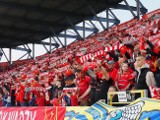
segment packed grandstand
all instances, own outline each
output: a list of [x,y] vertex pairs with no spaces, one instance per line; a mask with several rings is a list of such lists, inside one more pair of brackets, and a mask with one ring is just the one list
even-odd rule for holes
[[74,42],[67,46],[55,50],[50,54],[45,54],[36,58],[35,60],[26,60],[14,62],[14,64],[10,67],[5,67],[5,63],[1,63],[1,71],[3,65],[3,70],[0,74],[1,85],[0,92],[0,106],[8,106],[6,107],[15,106],[88,106],[92,105],[98,101],[103,99],[106,103],[108,102],[107,95],[108,92],[125,91],[144,89],[148,90],[148,97],[153,98],[160,99],[160,79],[160,9],[143,15],[141,21],[136,18],[129,21],[113,27],[109,29],[88,37],[88,38]]
[[[102,32],[89,37],[84,40],[80,40],[73,43],[64,48],[60,48],[54,51],[50,54],[46,54],[38,57],[34,60],[25,60],[15,63],[16,65],[4,70],[0,75],[1,83],[0,96],[1,94],[1,106],[71,106],[81,106],[91,105],[101,99],[105,99],[107,104],[107,92],[112,91],[111,86],[116,91],[120,91],[131,90],[136,89],[134,85],[135,85],[137,78],[136,70],[140,67],[138,61],[135,59],[140,55],[143,59],[144,55],[146,58],[146,62],[145,64],[151,73],[150,80],[144,88],[148,90],[151,88],[160,87],[159,77],[160,73],[160,8],[150,13],[143,15],[141,21],[136,18],[122,24],[113,27],[108,30],[102,31]],[[159,99],[160,95],[156,92],[149,92],[149,96]]]

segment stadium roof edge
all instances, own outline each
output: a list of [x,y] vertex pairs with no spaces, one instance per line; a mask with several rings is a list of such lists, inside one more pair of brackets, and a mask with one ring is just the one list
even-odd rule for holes
[[91,5],[94,10],[96,14],[101,12],[107,8],[105,7],[115,6],[123,0],[79,0],[69,0],[71,1],[63,0],[53,0],[55,1],[47,0],[26,0],[28,1],[22,0],[1,0],[0,3],[0,39],[0,47],[3,48],[10,48],[14,47],[28,43],[39,43],[43,40],[54,35],[50,29],[48,28],[52,27],[52,28],[56,34],[58,34],[62,31],[73,26],[67,21],[66,17],[70,19],[73,24],[74,25],[82,21],[86,18],[90,18],[94,16],[94,14],[89,10],[88,5]]

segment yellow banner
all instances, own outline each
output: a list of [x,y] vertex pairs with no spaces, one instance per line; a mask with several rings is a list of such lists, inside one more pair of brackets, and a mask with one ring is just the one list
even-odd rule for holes
[[66,112],[65,119],[63,120],[71,120],[76,116],[82,114],[84,114],[82,113],[90,107],[84,107],[80,106],[78,107],[68,107],[66,108]]
[[106,104],[102,102],[98,102],[93,105],[89,107],[71,107],[67,108],[67,110],[65,120],[160,120],[160,101],[147,98],[140,98],[128,105],[123,107],[113,107]]

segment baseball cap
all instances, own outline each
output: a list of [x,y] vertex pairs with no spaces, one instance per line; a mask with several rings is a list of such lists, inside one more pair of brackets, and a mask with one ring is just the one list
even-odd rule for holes
[[108,61],[108,64],[111,65],[115,63],[113,60]]

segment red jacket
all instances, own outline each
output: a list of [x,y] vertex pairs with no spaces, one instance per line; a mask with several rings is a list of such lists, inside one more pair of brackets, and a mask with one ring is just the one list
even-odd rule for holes
[[110,77],[113,81],[115,84],[116,77],[118,72],[116,68],[113,68],[113,70],[108,72],[108,73]]
[[130,84],[131,80],[135,77],[129,72],[126,72],[122,74],[117,74],[116,79],[116,86],[118,90],[127,90],[131,84],[131,82]]
[[[84,76],[86,77],[80,80],[78,85],[79,91],[79,96],[81,96],[85,93],[88,88],[90,84],[91,78],[87,76]],[[88,95],[83,99],[87,99],[89,96]]]

